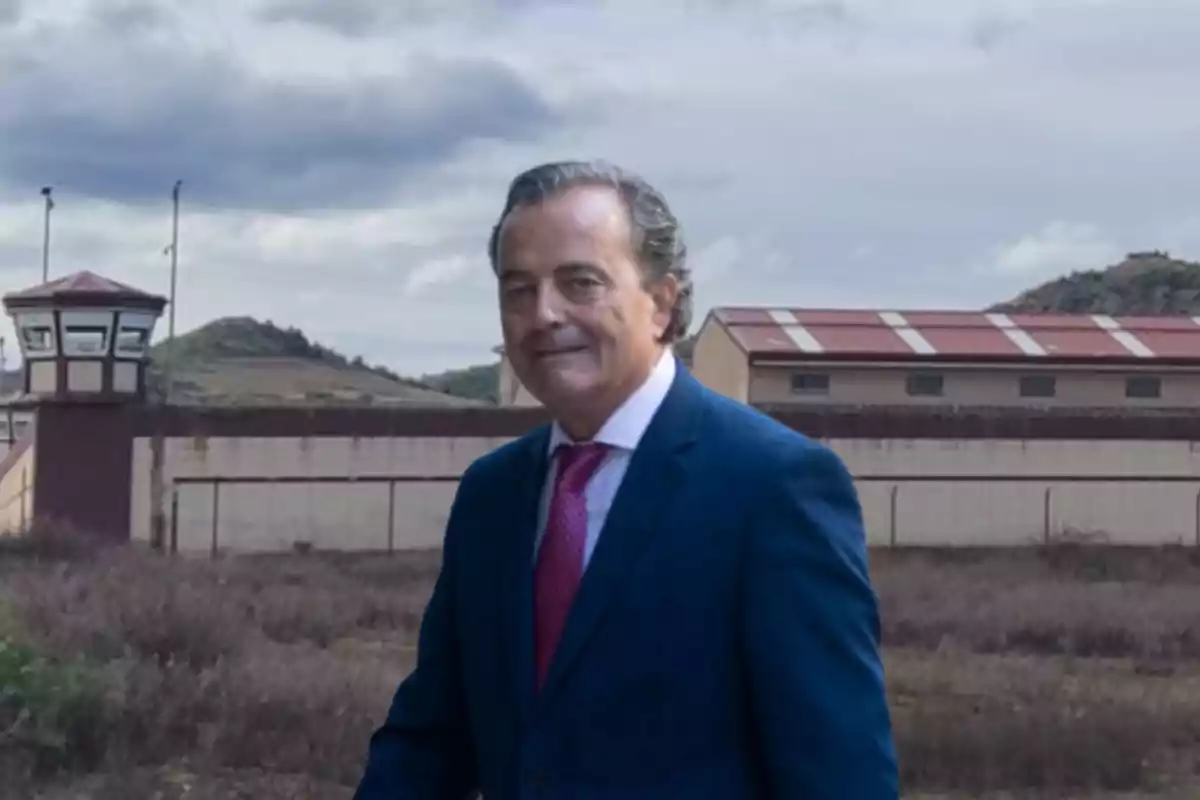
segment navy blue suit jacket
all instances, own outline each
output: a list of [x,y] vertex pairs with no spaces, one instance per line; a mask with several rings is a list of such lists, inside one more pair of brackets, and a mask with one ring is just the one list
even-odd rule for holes
[[396,693],[385,723],[374,733],[356,800],[458,800],[482,793],[485,800],[701,800],[889,800],[898,797],[897,766],[880,656],[877,601],[869,580],[861,509],[850,476],[835,454],[760,413],[710,392],[682,369],[634,454],[591,559],[543,689],[535,695],[532,629],[532,563],[539,494],[546,475],[548,427],[541,428],[476,460],[462,478],[446,529],[442,568],[422,623],[416,667]]

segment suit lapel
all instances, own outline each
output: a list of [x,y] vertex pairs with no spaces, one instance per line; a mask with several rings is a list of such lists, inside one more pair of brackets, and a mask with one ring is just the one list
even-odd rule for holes
[[501,498],[501,502],[511,502],[514,513],[506,519],[497,519],[496,523],[508,528],[503,539],[516,542],[518,546],[502,548],[507,560],[503,565],[504,583],[502,588],[503,620],[506,627],[503,638],[509,649],[508,663],[522,719],[528,714],[533,698],[534,681],[533,594],[532,565],[538,513],[548,462],[549,426],[545,426],[529,437],[524,466],[514,476],[513,497]]
[[681,366],[671,389],[632,456],[628,468],[616,495],[577,594],[544,685],[536,700],[538,707],[550,699],[572,667],[601,618],[609,601],[667,518],[684,477],[683,450],[694,440],[700,408],[700,388]]

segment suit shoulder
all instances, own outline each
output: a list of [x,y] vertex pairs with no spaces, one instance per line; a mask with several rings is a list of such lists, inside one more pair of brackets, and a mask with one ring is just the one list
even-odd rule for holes
[[461,480],[465,482],[472,480],[494,480],[497,476],[511,475],[514,468],[527,465],[527,457],[537,447],[539,442],[545,440],[548,430],[548,425],[541,425],[527,433],[495,448],[474,460],[463,473]]
[[705,432],[706,437],[710,437],[730,452],[745,454],[759,460],[767,453],[786,459],[827,450],[825,445],[787,426],[764,412],[710,391],[708,401],[710,411]]

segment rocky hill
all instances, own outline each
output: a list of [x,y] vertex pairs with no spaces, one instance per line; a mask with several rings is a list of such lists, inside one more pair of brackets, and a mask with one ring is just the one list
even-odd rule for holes
[[989,309],[995,311],[1094,313],[1118,315],[1200,315],[1200,264],[1172,257],[1169,253],[1158,251],[1130,253],[1122,262],[1107,268],[1075,272],[1039,285]]

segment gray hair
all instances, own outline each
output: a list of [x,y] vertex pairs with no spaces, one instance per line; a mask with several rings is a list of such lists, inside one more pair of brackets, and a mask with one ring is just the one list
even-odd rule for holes
[[690,270],[686,264],[687,250],[680,225],[661,193],[635,173],[602,161],[567,161],[538,165],[519,174],[510,184],[503,211],[492,231],[488,245],[489,257],[494,270],[498,269],[497,251],[501,226],[514,207],[533,205],[577,186],[609,186],[618,192],[629,214],[634,234],[633,248],[646,283],[654,283],[672,274],[679,281],[679,292],[670,322],[662,336],[662,342],[670,343],[684,338],[692,321],[693,309],[693,288]]

